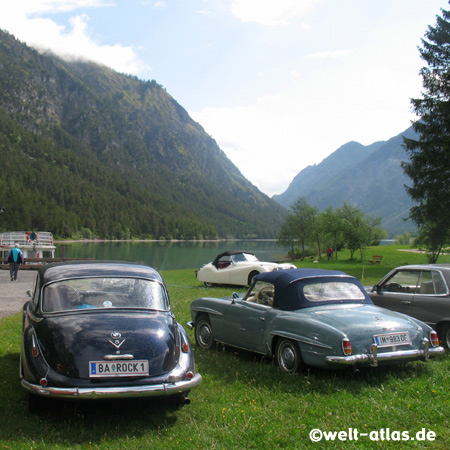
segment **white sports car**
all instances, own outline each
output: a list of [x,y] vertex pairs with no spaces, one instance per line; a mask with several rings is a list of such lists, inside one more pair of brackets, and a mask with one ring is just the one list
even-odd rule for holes
[[237,285],[246,286],[250,285],[254,277],[260,273],[270,272],[280,270],[296,268],[294,264],[286,263],[261,262],[254,254],[241,251],[227,251],[218,255],[213,262],[206,264],[196,272],[197,279],[205,284],[206,288],[216,284]]

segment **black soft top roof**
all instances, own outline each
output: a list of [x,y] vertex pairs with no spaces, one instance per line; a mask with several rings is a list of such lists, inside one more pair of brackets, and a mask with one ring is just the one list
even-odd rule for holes
[[303,294],[303,286],[310,283],[339,281],[354,284],[358,286],[364,295],[364,300],[355,300],[343,299],[338,301],[334,300],[320,302],[321,305],[343,303],[356,303],[373,304],[367,293],[358,279],[345,273],[340,271],[317,269],[288,269],[258,274],[254,279],[256,281],[265,281],[273,284],[275,290],[274,303],[274,307],[283,310],[296,310],[318,305],[317,303],[308,301]]
[[245,253],[248,254],[255,256],[254,253],[253,253],[246,251],[240,250],[238,251],[226,251],[217,255],[212,264],[217,267],[218,265],[219,260],[224,256],[229,256],[231,257],[232,255]]

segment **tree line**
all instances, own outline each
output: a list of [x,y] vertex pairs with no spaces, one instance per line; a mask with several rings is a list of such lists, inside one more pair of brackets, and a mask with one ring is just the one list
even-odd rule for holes
[[421,70],[423,89],[423,98],[410,99],[414,110],[419,119],[412,126],[419,135],[418,139],[404,139],[404,145],[410,156],[410,161],[402,164],[405,173],[410,177],[412,184],[406,187],[408,194],[417,203],[410,211],[410,218],[419,226],[419,232],[414,244],[427,250],[430,262],[434,264],[445,247],[450,245],[450,81],[450,10],[442,10],[442,16],[437,16],[436,27],[429,26],[419,49],[420,55],[426,64]]
[[341,208],[328,208],[320,213],[317,208],[309,205],[305,198],[301,197],[290,207],[289,213],[279,232],[278,241],[281,245],[288,246],[290,257],[304,259],[308,254],[318,258],[329,248],[333,248],[334,258],[337,259],[339,249],[346,248],[350,251],[352,260],[356,252],[361,251],[369,246],[378,245],[381,239],[385,238],[388,234],[381,228],[381,218],[367,216],[359,208],[344,203]]

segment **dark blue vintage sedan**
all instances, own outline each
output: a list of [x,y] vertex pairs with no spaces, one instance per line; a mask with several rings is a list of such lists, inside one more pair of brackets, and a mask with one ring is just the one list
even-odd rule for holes
[[191,321],[188,325],[195,328],[196,343],[202,348],[210,349],[218,342],[275,357],[281,370],[288,373],[295,372],[306,366],[325,368],[371,366],[382,364],[395,364],[408,361],[425,360],[444,353],[436,332],[426,324],[418,320],[374,305],[359,281],[343,272],[312,269],[289,269],[256,275],[248,293],[224,298],[205,297],[194,300],[191,305]]
[[47,264],[38,271],[34,291],[30,293],[32,299],[23,306],[23,323],[20,368],[21,385],[30,393],[30,408],[41,397],[85,399],[156,396],[169,396],[180,401],[186,401],[188,392],[201,383],[201,375],[197,373],[188,336],[171,312],[167,289],[161,277],[154,269],[140,264],[92,261]]

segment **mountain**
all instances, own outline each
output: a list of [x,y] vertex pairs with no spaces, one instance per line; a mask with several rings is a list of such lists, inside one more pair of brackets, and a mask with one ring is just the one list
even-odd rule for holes
[[327,186],[329,181],[334,180],[342,170],[356,166],[360,162],[383,144],[383,142],[379,142],[366,147],[359,143],[352,141],[342,146],[321,162],[319,165],[309,166],[302,170],[293,180],[286,191],[279,195],[274,195],[272,198],[287,208],[295,202],[299,196],[307,196],[309,192],[322,186]]
[[156,81],[143,81],[92,63],[65,61],[51,54],[42,54],[22,43],[6,32],[0,31],[0,203],[5,211],[0,218],[4,230],[24,229],[49,230],[61,237],[82,234],[111,238],[139,237],[166,238],[275,237],[286,210],[261,192],[247,180],[226,156],[216,143]]
[[309,204],[323,210],[330,206],[334,208],[341,207],[344,202],[358,207],[366,214],[382,218],[382,225],[391,237],[406,231],[415,231],[415,226],[409,221],[405,221],[413,204],[404,187],[412,182],[403,172],[400,162],[408,160],[408,156],[402,146],[404,137],[415,137],[412,127],[387,141],[377,142],[367,147],[355,142],[345,144],[317,165],[307,167],[295,177],[285,192],[272,198],[287,208],[300,197],[304,197]]

